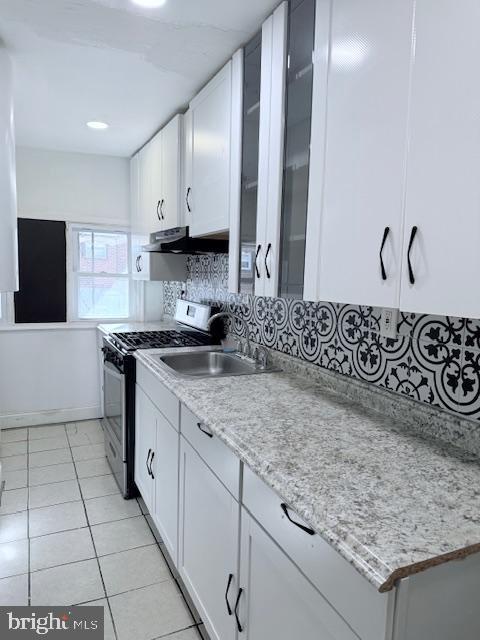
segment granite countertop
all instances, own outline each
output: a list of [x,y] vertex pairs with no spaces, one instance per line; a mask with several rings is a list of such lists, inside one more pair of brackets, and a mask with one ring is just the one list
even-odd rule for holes
[[[480,550],[480,467],[478,458],[446,444],[432,442],[414,434],[401,423],[330,390],[307,378],[285,372],[206,379],[179,378],[165,370],[152,357],[158,350],[141,350],[135,354],[160,380],[318,533],[381,592],[390,591],[396,580],[453,559],[458,559]],[[189,350],[161,350],[162,354]]]

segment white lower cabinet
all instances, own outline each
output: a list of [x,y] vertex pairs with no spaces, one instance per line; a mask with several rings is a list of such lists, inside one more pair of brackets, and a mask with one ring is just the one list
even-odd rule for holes
[[[233,640],[236,636],[235,618],[233,611],[238,592],[237,568],[238,554],[239,504],[182,435],[180,447],[180,516],[179,559],[178,570],[194,602],[212,640]],[[228,606],[232,612],[230,616]]]
[[[150,513],[174,564],[177,565],[178,531],[179,456],[179,432],[150,398],[142,387],[137,382],[136,389],[135,432],[135,463],[134,478],[138,489]],[[163,400],[165,393],[170,394],[159,381],[154,388],[145,384],[154,399]],[[139,365],[137,376],[140,384],[149,380],[148,373]]]
[[358,637],[273,540],[246,511],[242,508],[242,530],[241,545],[240,584],[242,591],[237,611],[244,638],[250,640],[291,640],[295,638],[303,640],[358,640]]
[[155,487],[154,506],[151,514],[164,543],[175,565],[177,564],[178,531],[178,509],[179,433],[159,411],[157,411],[156,424],[155,469]]
[[135,444],[134,477],[137,487],[149,511],[152,512],[154,493],[154,483],[152,477],[153,471],[150,471],[151,456],[155,449],[156,429],[156,408],[148,397],[137,383],[136,387],[135,410]]

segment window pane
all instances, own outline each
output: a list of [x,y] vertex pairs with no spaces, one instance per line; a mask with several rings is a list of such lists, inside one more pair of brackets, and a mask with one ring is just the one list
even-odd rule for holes
[[125,318],[129,317],[129,283],[127,278],[105,277],[78,276],[78,317],[86,319],[91,318]]
[[90,232],[79,232],[78,237],[78,270],[81,272],[93,272],[93,258],[92,254],[93,244],[93,234]]
[[93,249],[94,263],[93,271],[96,273],[109,273],[128,274],[128,248],[127,235],[122,233],[94,233],[94,245]]

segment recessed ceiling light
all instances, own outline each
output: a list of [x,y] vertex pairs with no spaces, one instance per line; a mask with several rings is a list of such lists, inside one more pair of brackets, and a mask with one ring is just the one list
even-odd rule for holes
[[132,0],[134,4],[146,8],[157,8],[165,4],[167,0]]
[[110,126],[106,123],[101,121],[90,121],[86,123],[89,128],[97,130],[103,130],[108,128]]

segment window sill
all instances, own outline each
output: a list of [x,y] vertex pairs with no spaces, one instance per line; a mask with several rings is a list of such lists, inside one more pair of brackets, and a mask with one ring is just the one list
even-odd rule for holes
[[40,323],[0,324],[0,332],[34,331],[55,330],[55,331],[62,330],[77,330],[96,329],[101,322],[95,322],[76,322],[54,323]]

